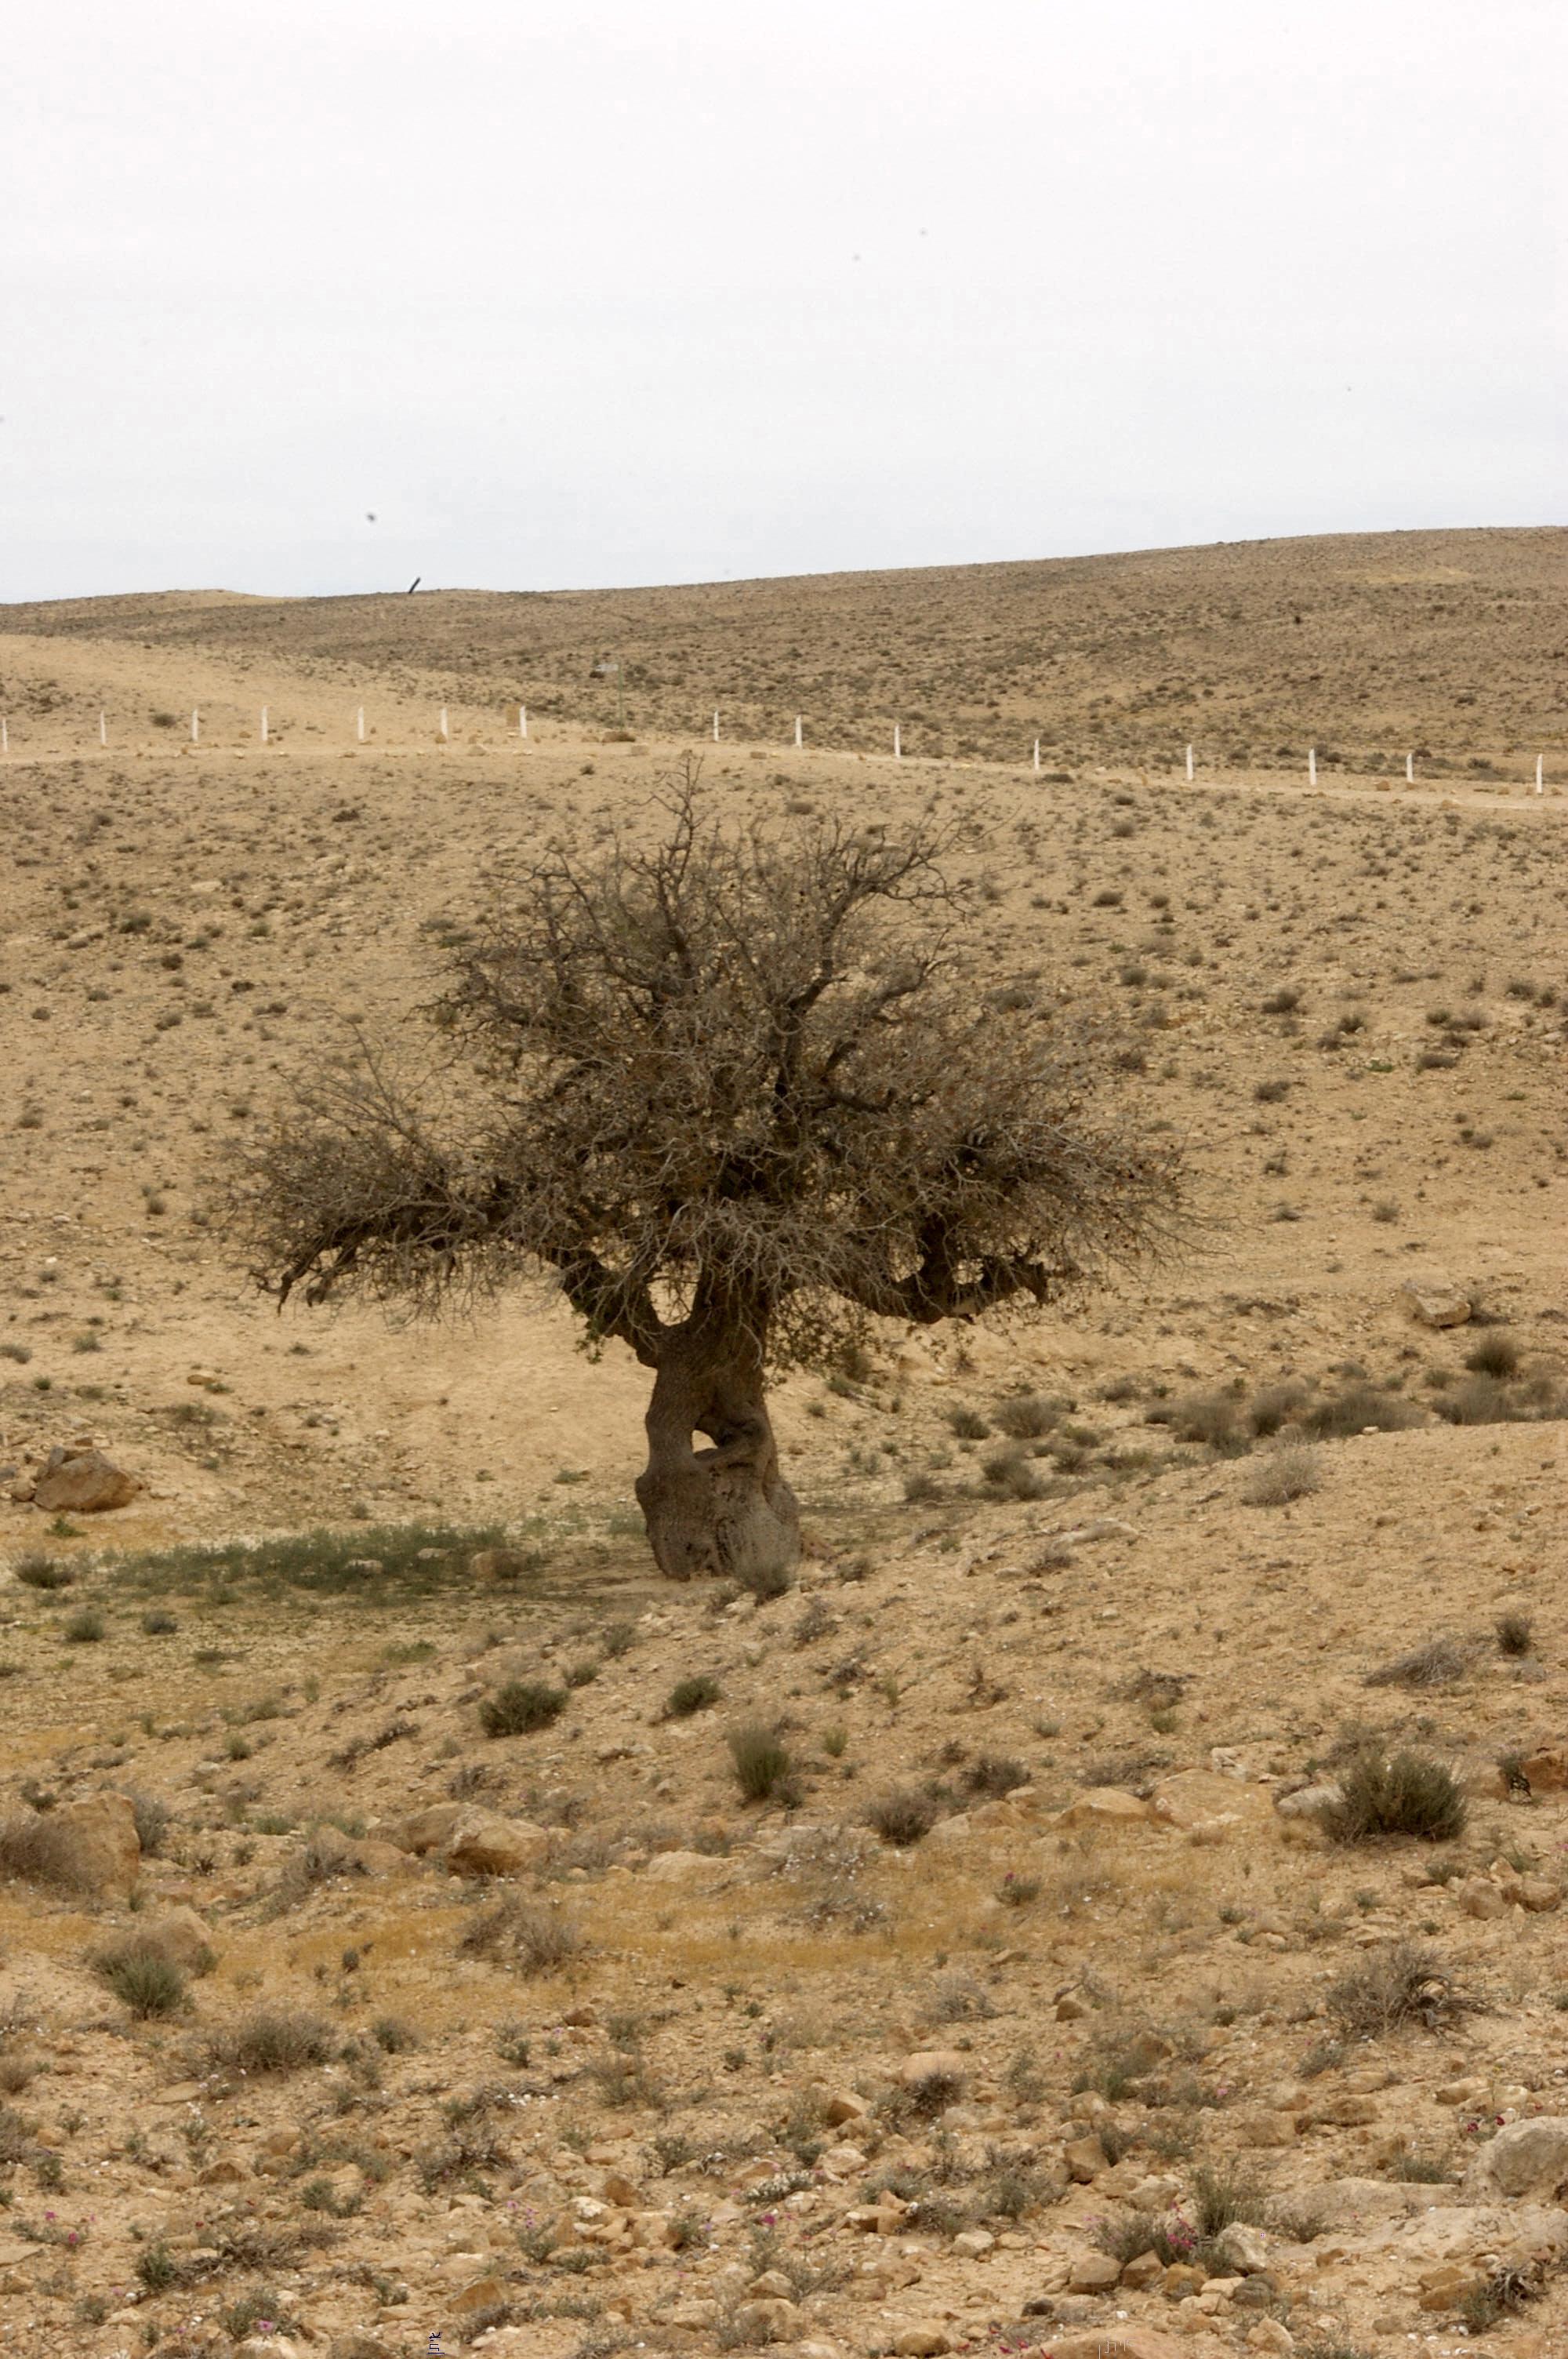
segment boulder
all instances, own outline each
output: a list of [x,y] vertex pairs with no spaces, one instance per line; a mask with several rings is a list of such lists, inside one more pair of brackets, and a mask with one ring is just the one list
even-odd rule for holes
[[829,2094],[822,2107],[822,2118],[827,2126],[838,2127],[869,2119],[871,2110],[869,2102],[857,2093],[848,2090],[836,2090]]
[[1217,2237],[1215,2248],[1217,2257],[1227,2274],[1245,2276],[1255,2274],[1268,2267],[1268,2239],[1258,2227],[1233,2221]]
[[937,2321],[914,2321],[894,2329],[892,2348],[899,2359],[941,2359],[941,2355],[953,2352],[954,2345],[946,2328]]
[[1438,1329],[1460,1326],[1472,1317],[1472,1305],[1468,1297],[1453,1284],[1438,1279],[1411,1278],[1405,1281],[1400,1288],[1400,1298],[1408,1310],[1422,1324]]
[[470,1576],[478,1581],[506,1583],[520,1580],[529,1569],[529,1559],[524,1551],[503,1548],[477,1550],[469,1560]]
[[50,1815],[51,1826],[67,1840],[64,1858],[70,1880],[88,1890],[127,1895],[137,1881],[141,1854],[133,1805],[124,1795],[104,1792],[59,1806]]
[[1568,2116],[1541,2116],[1508,2125],[1476,2155],[1465,2175],[1463,2191],[1473,2201],[1484,2201],[1490,2197],[1514,2199],[1529,2194],[1552,2194],[1568,2180]]
[[733,2324],[744,2342],[760,2344],[797,2341],[804,2317],[799,2308],[791,2299],[765,2298],[741,2301],[733,2314]]
[[1119,1787],[1089,1788],[1057,1815],[1055,1823],[1060,1826],[1152,1824],[1149,1805]]
[[1118,2321],[1053,2338],[1050,2347],[1051,2359],[1188,2359],[1181,2345],[1162,2332],[1139,2324]]
[[1255,2148],[1285,2147],[1293,2143],[1298,2129],[1294,2116],[1285,2112],[1259,2108],[1238,2112],[1232,2118],[1233,2132],[1238,2145]]
[[496,2274],[487,2273],[468,2282],[451,2299],[451,2307],[458,2315],[463,2317],[503,2305],[508,2298],[505,2285]]
[[1568,1789],[1568,1753],[1556,1746],[1543,1746],[1524,1759],[1519,1767],[1533,1794],[1555,1793]]
[[328,2359],[394,2359],[391,2346],[375,2333],[363,2330],[354,2330],[334,2337],[328,2348]]
[[1270,1789],[1207,1770],[1195,1769],[1180,1772],[1162,1780],[1150,1799],[1149,1809],[1155,1821],[1186,1832],[1212,1828],[1217,1824],[1267,1823],[1273,1807]]
[[440,1848],[467,1812],[464,1805],[453,1801],[429,1806],[404,1816],[388,1829],[391,1838],[402,1850],[420,1855]]
[[129,1504],[144,1487],[141,1483],[94,1448],[74,1449],[57,1447],[51,1450],[44,1469],[33,1487],[33,1505],[46,1512],[96,1513],[116,1509]]
[[1086,2136],[1067,2141],[1064,2147],[1063,2159],[1072,2183],[1089,2184],[1107,2168],[1107,2158],[1104,2148],[1097,2136]]
[[141,1947],[153,1949],[185,1973],[205,1974],[216,1962],[216,1953],[208,1927],[194,1908],[182,1903],[155,1919],[137,1937]]
[[979,2228],[973,2228],[960,2233],[953,2238],[950,2248],[956,2256],[968,2259],[984,2258],[995,2247],[996,2236],[989,2231]]
[[1069,2264],[1068,2290],[1076,2293],[1104,2293],[1114,2288],[1119,2280],[1121,2266],[1112,2255],[1099,2251],[1087,2251],[1073,2256]]
[[1151,2249],[1126,2263],[1121,2272],[1120,2284],[1130,2290],[1149,2290],[1160,2285],[1164,2273],[1164,2266],[1156,2251]]
[[968,2077],[968,2060],[957,2050],[929,2049],[914,2053],[905,2059],[899,2071],[899,2081],[905,2089],[918,2090],[935,2080],[952,2080],[966,2083]]
[[465,1811],[451,1831],[443,1848],[444,1862],[453,1873],[467,1876],[500,1876],[519,1874],[541,1865],[549,1854],[551,1839],[547,1831],[527,1821],[510,1819],[498,1812],[481,1810]]
[[715,1877],[726,1870],[727,1863],[721,1856],[686,1850],[672,1850],[654,1854],[650,1859],[644,1872],[649,1881],[676,1883],[693,1882]]

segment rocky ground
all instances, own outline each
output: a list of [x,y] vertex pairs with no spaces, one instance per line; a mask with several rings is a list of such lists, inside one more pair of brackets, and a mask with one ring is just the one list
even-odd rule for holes
[[[272,668],[283,743],[241,751],[240,717],[270,658],[22,636],[0,644],[8,701],[28,682],[59,728],[134,684],[148,711],[231,703],[234,742],[42,750],[0,776],[10,823],[0,943],[9,1179],[0,1225],[0,2351],[49,2352],[539,2353],[1034,2349],[1064,2359],[1490,2351],[1551,2359],[1568,2343],[1565,1886],[1568,1626],[1554,1580],[1564,1547],[1562,799],[1336,777],[1315,795],[1265,771],[1213,787],[719,749],[708,775],[741,812],[930,806],[957,826],[976,990],[1093,997],[1124,1019],[1118,1089],[1184,1141],[1202,1226],[1184,1257],[1033,1329],[880,1335],[862,1361],[780,1387],[777,1422],[813,1537],[804,1580],[775,1599],[668,1588],[652,1576],[629,1506],[643,1379],[623,1356],[586,1366],[548,1300],[490,1306],[472,1325],[394,1332],[365,1312],[276,1317],[229,1261],[211,1212],[227,1159],[339,1020],[429,995],[442,944],[552,825],[590,841],[640,808],[676,747],[552,732],[523,751],[472,717],[438,751],[407,685],[389,677],[382,741],[340,750],[339,682]],[[1400,1793],[1368,1831],[1368,1774],[1404,1756]]]

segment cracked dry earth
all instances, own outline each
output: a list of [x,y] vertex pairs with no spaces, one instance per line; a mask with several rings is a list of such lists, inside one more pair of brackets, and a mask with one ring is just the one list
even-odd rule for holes
[[[1088,994],[1127,1019],[1123,1087],[1184,1139],[1204,1227],[1186,1257],[1031,1328],[877,1337],[863,1364],[780,1386],[777,1424],[812,1536],[801,1582],[772,1600],[660,1584],[628,1515],[643,1381],[622,1354],[588,1367],[550,1301],[493,1306],[469,1326],[392,1331],[363,1311],[276,1317],[227,1262],[205,1208],[228,1151],[342,1015],[429,995],[440,939],[557,824],[587,838],[640,810],[676,749],[557,734],[520,753],[472,726],[438,755],[406,678],[387,688],[388,744],[324,754],[308,734],[341,690],[303,671],[275,688],[282,745],[40,752],[0,780],[10,824],[0,929],[7,1187],[0,1230],[0,2351],[19,2354],[532,2354],[1032,2351],[1074,2359],[1558,2354],[1568,2347],[1568,1614],[1565,1611],[1562,799],[1336,781],[1315,796],[1262,773],[1196,791],[1112,770],[1043,786],[1022,773],[719,750],[708,774],[739,810],[925,806],[957,821],[977,991]],[[5,677],[49,682],[47,718],[134,680],[149,708],[188,703],[188,655],[103,638],[4,641]],[[1333,1803],[1366,1765],[1406,1753],[1454,1780],[1425,1833],[1337,1840]],[[34,1504],[51,1451],[96,1447],[143,1487],[101,1516]]]

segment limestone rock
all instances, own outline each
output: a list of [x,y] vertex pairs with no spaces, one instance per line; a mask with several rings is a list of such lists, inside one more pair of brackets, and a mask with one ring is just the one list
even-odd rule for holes
[[138,1929],[138,1946],[156,1950],[171,1963],[188,1974],[206,1973],[216,1962],[216,1953],[208,1927],[194,1908],[182,1903],[159,1916],[144,1930]]
[[1056,1816],[1055,1823],[1060,1826],[1152,1824],[1149,1805],[1119,1787],[1089,1788]]
[[945,2326],[935,2321],[916,2321],[895,2329],[892,2347],[898,2359],[940,2359],[940,2355],[952,2352],[954,2345]]
[[471,1578],[481,1582],[508,1582],[521,1579],[529,1568],[527,1556],[521,1550],[499,1548],[477,1550],[469,1560],[469,1571]]
[[1472,2201],[1484,2201],[1488,2197],[1516,2198],[1531,2193],[1553,2193],[1568,2180],[1568,2116],[1542,2116],[1514,2123],[1503,2128],[1477,2155],[1465,2176],[1464,2191]]
[[1496,1920],[1507,1914],[1508,1901],[1502,1890],[1485,1876],[1474,1876],[1462,1881],[1454,1888],[1459,1907],[1467,1916],[1483,1920]]
[[392,2347],[375,2333],[362,2330],[355,2330],[334,2337],[328,2348],[328,2359],[393,2359]]
[[1246,2276],[1257,2273],[1268,2266],[1268,2239],[1258,2227],[1234,2221],[1217,2237],[1215,2251],[1227,2274]]
[[1107,2158],[1099,2140],[1092,2136],[1068,2140],[1064,2148],[1064,2159],[1070,2180],[1076,2184],[1089,2184],[1107,2168]]
[[1120,2265],[1112,2255],[1098,2251],[1091,2251],[1074,2256],[1069,2267],[1068,2290],[1077,2293],[1099,2293],[1108,2291],[1117,2285],[1120,2276]]
[[99,1513],[127,1506],[144,1488],[141,1483],[94,1448],[77,1450],[57,1447],[51,1450],[44,1470],[34,1485],[33,1505],[45,1512]]
[[122,1795],[105,1792],[59,1806],[51,1815],[52,1825],[69,1839],[68,1866],[73,1881],[93,1891],[128,1894],[137,1879],[141,1853],[132,1804]]
[[1188,2359],[1181,2345],[1163,2332],[1140,2324],[1119,2321],[1054,2338],[1050,2346],[1051,2359]]
[[968,2077],[968,2060],[957,2050],[929,2049],[914,2053],[905,2059],[899,2071],[899,2081],[905,2089],[917,2090],[935,2080],[952,2080],[966,2083]]
[[463,1804],[447,1802],[430,1806],[406,1815],[388,1830],[392,1839],[402,1850],[420,1855],[440,1848],[467,1812]]
[[744,2300],[738,2305],[734,2313],[734,2326],[746,2342],[762,2344],[792,2342],[798,2339],[803,2315],[798,2306],[789,2299],[773,2297]]
[[1533,1795],[1568,1790],[1568,1753],[1558,1747],[1544,1746],[1524,1759],[1520,1767]]
[[1269,1789],[1208,1770],[1196,1769],[1181,1772],[1160,1781],[1147,1806],[1156,1821],[1188,1832],[1219,1824],[1268,1823],[1273,1806]]
[[1288,1819],[1314,1819],[1325,1810],[1337,1805],[1344,1800],[1343,1788],[1336,1781],[1328,1780],[1318,1784],[1303,1787],[1279,1798],[1274,1807],[1279,1816]]
[[953,2238],[950,2249],[957,2255],[964,2258],[976,2259],[983,2257],[992,2250],[996,2243],[996,2236],[989,2231],[977,2228],[959,2233]]
[[1152,2249],[1130,2260],[1122,2269],[1120,2284],[1132,2290],[1149,2290],[1160,2284],[1164,2273],[1164,2265],[1156,2252]]
[[465,1811],[449,1835],[442,1854],[447,1866],[458,1875],[485,1876],[515,1875],[541,1865],[549,1854],[551,1839],[547,1831],[529,1821],[511,1819],[491,1810]]
[[502,2279],[492,2272],[470,2280],[452,2299],[452,2308],[459,2316],[467,2317],[476,2312],[503,2305],[507,2299],[506,2288]]
[[1260,2353],[1279,2354],[1281,2359],[1287,2359],[1297,2349],[1295,2339],[1288,2328],[1278,2319],[1267,2318],[1257,2321],[1247,2335],[1247,2348]]
[[822,2107],[822,2118],[828,2126],[838,2127],[867,2119],[871,2113],[870,2103],[852,2091],[840,2090],[830,2093]]
[[649,1861],[644,1873],[648,1879],[656,1882],[683,1883],[713,1878],[725,1871],[727,1864],[721,1856],[684,1850],[672,1850],[655,1854]]
[[1420,1322],[1433,1328],[1455,1327],[1465,1323],[1473,1314],[1470,1299],[1456,1287],[1444,1280],[1413,1278],[1405,1281],[1400,1289],[1400,1297],[1406,1307]]
[[1238,2112],[1234,2118],[1233,2128],[1238,2143],[1246,2147],[1260,2148],[1290,2146],[1297,2135],[1294,2116],[1288,2113],[1260,2108]]

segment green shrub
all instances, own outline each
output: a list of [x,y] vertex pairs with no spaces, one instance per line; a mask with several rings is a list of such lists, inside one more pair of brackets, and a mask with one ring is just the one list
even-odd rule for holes
[[759,1723],[750,1723],[731,1731],[728,1739],[736,1776],[743,1797],[750,1801],[790,1799],[795,1777],[795,1765],[788,1750],[775,1730]]
[[70,1564],[41,1552],[32,1551],[18,1559],[15,1566],[15,1578],[25,1585],[42,1591],[56,1591],[72,1584],[76,1572]]
[[166,2017],[178,2011],[186,2002],[186,1982],[178,1968],[153,1943],[132,1940],[98,1951],[91,1961],[94,1973],[134,2017],[142,2019]]
[[719,1680],[710,1675],[698,1674],[681,1679],[671,1690],[665,1701],[665,1716],[670,1718],[687,1717],[709,1707],[720,1700],[722,1692]]
[[1061,1412],[1054,1403],[1037,1394],[1008,1396],[997,1402],[993,1410],[994,1423],[1000,1431],[1015,1440],[1037,1440],[1053,1430],[1060,1421]]
[[251,2075],[283,2075],[330,2060],[335,2048],[332,2034],[327,2023],[308,2012],[271,2004],[254,2008],[228,2029],[214,2035],[209,2045],[213,2063]]
[[1518,1343],[1505,1330],[1485,1335],[1465,1357],[1465,1365],[1470,1372],[1501,1380],[1510,1378],[1518,1373],[1521,1357]]
[[922,1840],[934,1825],[938,1815],[936,1806],[930,1797],[915,1789],[904,1788],[892,1791],[871,1804],[866,1811],[867,1821],[886,1843],[901,1848],[909,1847]]
[[980,1441],[989,1438],[991,1429],[986,1420],[979,1412],[966,1406],[958,1406],[948,1411],[946,1419],[949,1429],[957,1439],[968,1440]]
[[1506,1657],[1521,1658],[1530,1655],[1533,1648],[1533,1619],[1527,1612],[1506,1611],[1496,1617],[1493,1626],[1499,1649]]
[[61,1636],[64,1642],[72,1645],[98,1643],[105,1637],[107,1629],[106,1618],[102,1610],[93,1606],[83,1606],[67,1619],[62,1627]]
[[1400,1397],[1368,1381],[1351,1385],[1342,1393],[1315,1402],[1304,1413],[1301,1421],[1308,1431],[1321,1438],[1350,1438],[1368,1429],[1389,1431],[1406,1430],[1422,1422],[1421,1412]]
[[1249,1506],[1269,1506],[1286,1505],[1317,1492],[1323,1480],[1322,1461],[1317,1451],[1307,1444],[1287,1444],[1274,1447],[1251,1473],[1242,1491],[1243,1501]]
[[559,1714],[568,1701],[567,1692],[537,1680],[512,1680],[481,1702],[479,1717],[485,1734],[493,1738],[533,1733],[551,1723]]
[[1401,1835],[1433,1843],[1454,1842],[1465,1831],[1469,1815],[1464,1794],[1446,1766],[1432,1757],[1406,1750],[1389,1757],[1370,1750],[1357,1756],[1340,1777],[1341,1799],[1326,1807],[1320,1817],[1326,1832],[1336,1842],[1354,1843]]

